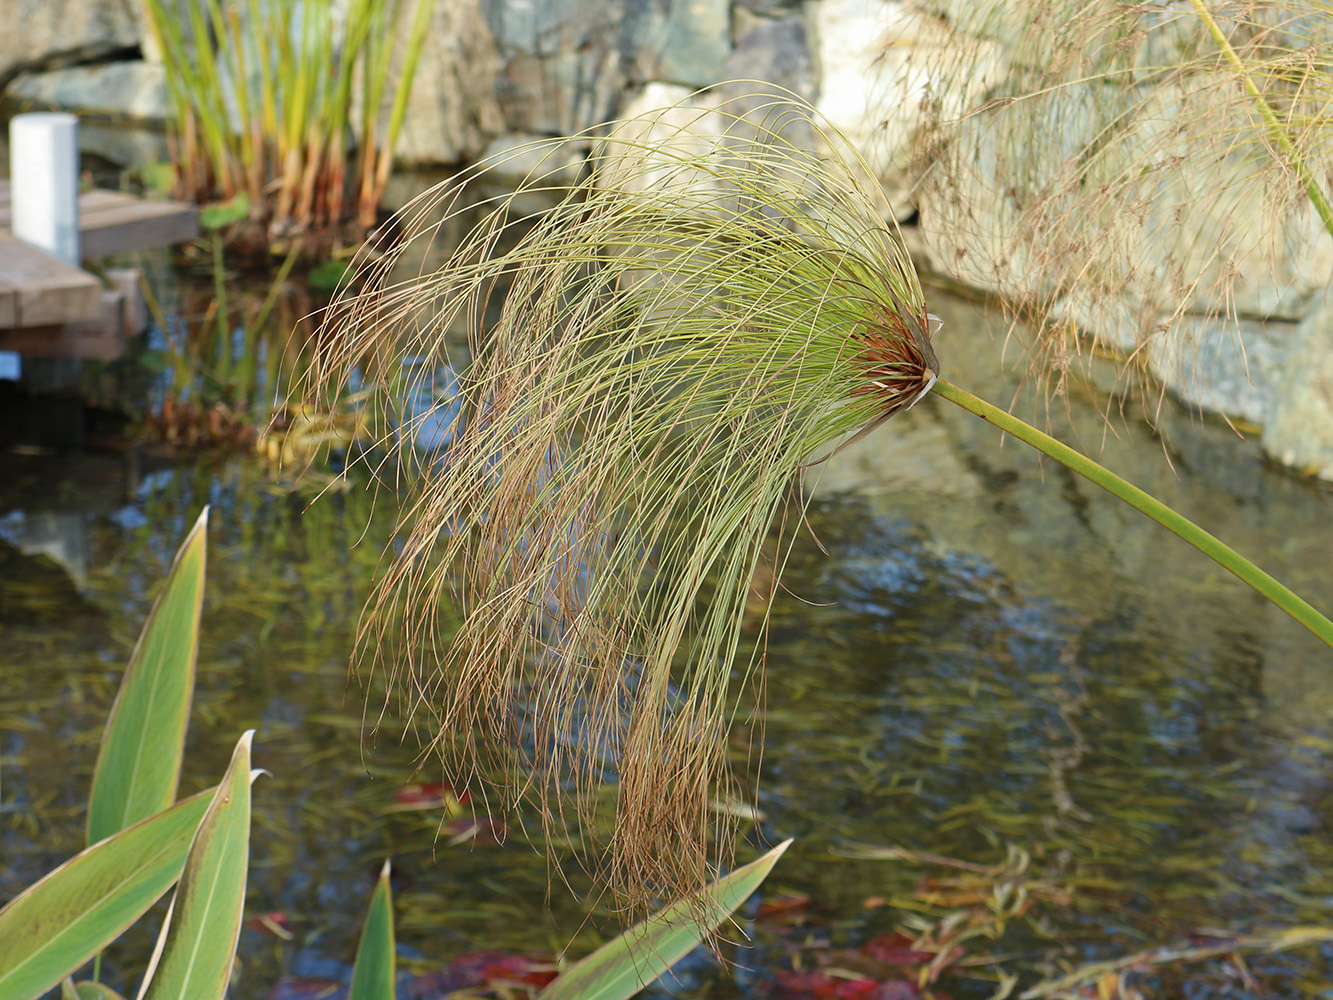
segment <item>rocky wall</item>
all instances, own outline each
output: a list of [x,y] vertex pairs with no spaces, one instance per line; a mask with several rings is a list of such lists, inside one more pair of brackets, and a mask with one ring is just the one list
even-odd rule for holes
[[[1145,190],[1139,221],[1113,230],[1136,265],[1102,274],[1098,293],[1050,287],[1049,246],[1012,238],[1028,216],[1005,170],[1009,153],[999,139],[978,143],[975,161],[946,187],[919,184],[923,140],[948,143],[957,137],[926,132],[926,123],[963,118],[966,127],[986,131],[989,121],[980,110],[1014,72],[1035,5],[1018,0],[439,0],[397,153],[407,162],[452,164],[510,150],[515,171],[527,169],[520,145],[526,138],[568,134],[688,99],[698,88],[715,88],[691,99],[701,107],[737,95],[729,80],[768,81],[802,96],[857,144],[885,191],[887,213],[918,222],[932,267],[966,284],[1017,300],[1056,296],[1056,314],[1116,351],[1144,358],[1149,369],[1187,405],[1261,426],[1264,446],[1279,461],[1333,480],[1333,311],[1326,294],[1333,268],[1333,241],[1308,205],[1271,212],[1268,192],[1239,173],[1224,182],[1235,198],[1181,205]],[[0,80],[13,100],[153,120],[165,114],[163,69],[144,36],[137,0],[0,0]],[[1100,141],[1096,116],[1124,95],[1067,89],[1050,98],[1052,121],[1072,160]],[[1146,136],[1190,115],[1214,120],[1169,94],[1137,117]],[[1140,62],[1169,58],[1177,38],[1168,31],[1135,42]],[[1182,292],[1166,265],[1194,266],[1204,276]],[[1217,162],[1198,183],[1218,183],[1218,172],[1245,170],[1245,163]],[[1254,221],[1244,238],[1232,238],[1237,216]],[[962,37],[969,49],[965,65],[953,57]],[[1070,103],[1088,105],[1086,129]]]

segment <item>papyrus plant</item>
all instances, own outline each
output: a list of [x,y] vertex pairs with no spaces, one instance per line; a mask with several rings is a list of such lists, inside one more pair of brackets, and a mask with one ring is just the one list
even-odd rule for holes
[[[995,421],[1013,418],[939,380],[922,293],[900,238],[855,152],[793,99],[734,101],[713,109],[684,106],[620,125],[594,147],[585,179],[565,189],[540,168],[513,194],[482,205],[483,217],[437,267],[420,264],[437,238],[470,209],[465,197],[488,167],[422,196],[367,255],[361,285],[332,309],[310,384],[332,386],[385,366],[386,354],[428,359],[452,374],[432,409],[413,410],[423,387],[387,382],[379,387],[380,442],[399,454],[395,469],[412,471],[410,512],[363,618],[358,655],[364,668],[383,669],[431,720],[447,767],[497,776],[508,792],[531,792],[556,824],[569,803],[600,871],[632,906],[659,892],[702,885],[715,861],[706,833],[731,814],[726,735],[763,660],[763,639],[746,641],[742,617],[762,601],[750,587],[757,572],[777,579],[804,512],[805,482],[831,450],[936,390]],[[1144,496],[1086,459],[1071,466],[1147,510]],[[1065,462],[1070,450],[1014,421],[1020,435]],[[523,217],[529,195],[559,188],[554,206]],[[1311,609],[1314,623],[1333,642],[1333,626]],[[1205,549],[1216,541],[1200,531],[1191,540]],[[612,798],[613,822],[598,811]]]

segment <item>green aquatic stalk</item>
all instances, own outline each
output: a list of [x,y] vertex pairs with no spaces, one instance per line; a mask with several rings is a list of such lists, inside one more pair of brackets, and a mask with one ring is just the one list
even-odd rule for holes
[[1232,45],[1203,0],[1191,0],[1192,6],[1228,62],[1240,77],[1246,91],[1250,95],[1268,128],[1269,134],[1286,164],[1298,177],[1329,234],[1333,237],[1333,208],[1300,152],[1296,147],[1276,113],[1258,86],[1249,70]]
[[1201,551],[1275,604],[1329,645],[1333,647],[1333,622],[1291,590],[1243,556],[1178,512],[1081,453],[1037,429],[1002,409],[940,378],[933,387],[936,393],[1030,445],[1134,507]]

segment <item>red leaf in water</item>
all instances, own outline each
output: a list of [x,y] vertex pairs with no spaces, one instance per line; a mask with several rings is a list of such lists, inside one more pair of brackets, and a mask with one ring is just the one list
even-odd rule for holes
[[916,950],[911,939],[902,934],[890,933],[876,936],[868,941],[862,946],[861,951],[867,958],[884,964],[909,967],[923,964],[934,958],[934,953]]
[[[495,983],[521,983],[540,989],[556,978],[556,967],[552,959],[545,956],[527,956],[491,949],[460,955],[450,962],[448,972],[434,975],[442,987],[446,981],[453,988],[449,991]],[[418,977],[422,981],[428,977]],[[430,994],[419,994],[424,997]]]
[[839,1000],[879,1000],[879,991],[883,985],[872,979],[861,979],[857,980],[844,980],[838,983],[835,989],[835,997]]
[[756,920],[760,922],[789,924],[798,922],[803,919],[810,902],[810,896],[802,894],[782,894],[763,901],[757,911]]
[[439,782],[409,784],[398,790],[393,798],[403,809],[417,809],[426,810],[447,807],[454,804],[464,804],[470,801],[470,795],[467,790],[459,790],[450,785]]
[[[914,983],[904,980],[896,980],[877,984],[875,991],[863,1000],[919,1000],[921,993]],[[936,1000],[944,1000],[943,995],[935,993]]]
[[841,981],[820,970],[778,970],[774,978],[774,984],[781,995],[796,1000],[836,1000],[838,987]]
[[285,940],[291,940],[293,936],[289,929],[290,925],[290,919],[285,913],[278,911],[271,911],[266,913],[251,916],[246,922],[247,926],[256,931]]

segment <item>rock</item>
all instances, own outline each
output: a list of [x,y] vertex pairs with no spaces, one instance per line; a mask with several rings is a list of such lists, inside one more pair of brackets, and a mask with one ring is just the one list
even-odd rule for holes
[[954,30],[973,37],[999,43],[1009,49],[1023,48],[1032,36],[1032,23],[1035,18],[1051,18],[1051,5],[1024,0],[923,0],[918,6],[922,13],[948,22]]
[[1262,442],[1264,449],[1278,461],[1326,480],[1333,480],[1333,302],[1327,300],[1300,323],[1290,343],[1288,361],[1276,383],[1271,409],[1263,429]]
[[1104,169],[1108,177],[1139,176],[1139,183],[1120,186],[1118,194],[1142,221],[1128,255],[1149,265],[1125,276],[1125,283],[1146,301],[1158,297],[1166,309],[1184,308],[1201,313],[1233,312],[1245,317],[1300,320],[1333,277],[1333,242],[1304,192],[1292,183],[1289,171],[1266,141],[1253,109],[1230,73],[1202,73],[1186,78],[1186,83],[1153,88],[1134,111],[1133,128]]
[[79,145],[81,152],[94,154],[112,163],[125,167],[140,168],[151,163],[167,167],[170,162],[170,148],[166,132],[158,125],[133,125],[125,123],[103,124],[93,121],[81,121],[79,127]]
[[[478,156],[491,140],[506,130],[498,96],[502,64],[479,0],[437,0],[429,33],[414,80],[404,122],[395,149],[396,156],[409,163],[453,163]],[[405,5],[407,12],[401,19],[399,30],[404,41],[411,26],[411,5]],[[391,85],[379,113],[386,118],[393,98]],[[397,63],[392,70],[391,81],[400,70],[403,46],[400,42]]]
[[724,79],[722,71],[731,53],[731,10],[729,0],[626,0],[625,54],[637,79],[664,81],[698,88],[712,85]]
[[88,62],[137,48],[141,41],[133,0],[0,0],[0,90],[18,73]]
[[781,18],[800,14],[804,0],[733,0],[733,11],[744,11],[757,17],[768,18]]
[[717,188],[719,183],[706,169],[706,160],[682,168],[679,157],[695,155],[722,155],[726,150],[713,138],[727,132],[728,120],[717,112],[718,95],[694,93],[691,88],[676,84],[655,82],[645,86],[625,107],[622,120],[612,132],[599,167],[601,183],[631,191],[699,191]]
[[1222,318],[1188,315],[1147,339],[1145,345],[1149,368],[1179,399],[1195,408],[1262,425],[1269,417],[1277,385],[1288,362],[1294,324],[1248,320],[1232,321]]
[[884,187],[897,218],[907,218],[915,209],[909,164],[920,130],[929,117],[925,103],[931,95],[946,95],[947,105],[936,107],[933,113],[954,118],[979,102],[980,98],[1007,70],[1000,46],[978,38],[972,43],[969,60],[960,60],[957,38],[947,27],[908,9],[908,4],[886,0],[822,0],[815,9],[820,95],[815,107],[859,148]]
[[812,104],[818,95],[818,82],[815,75],[813,56],[808,43],[804,18],[789,17],[775,20],[760,20],[738,40],[723,70],[724,83],[722,88],[728,97],[739,96],[742,91],[764,90],[743,81],[762,81],[798,95]]
[[543,135],[565,135],[585,130],[615,116],[625,80],[622,70],[622,5],[616,0],[544,0],[520,3],[512,0],[485,0],[485,15],[504,65],[498,85],[498,95],[508,131]]
[[[969,116],[945,137],[945,162],[930,165],[933,175],[919,192],[920,226],[932,258],[944,272],[962,282],[1012,298],[1030,299],[1043,304],[1072,283],[1068,268],[1077,268],[1077,296],[1061,308],[1074,311],[1079,326],[1101,333],[1096,321],[1107,298],[1123,290],[1130,279],[1123,268],[1151,259],[1122,251],[1124,246],[1141,242],[1141,219],[1120,211],[1113,200],[1091,201],[1086,195],[1090,185],[1078,181],[1084,153],[1104,131],[1133,105],[1133,97],[1117,89],[1077,84],[1047,91],[1022,101],[1021,113],[1008,103]],[[1137,336],[1116,345],[1130,351]],[[1105,250],[1120,249],[1109,262]]]
[[21,73],[13,79],[6,92],[11,97],[49,107],[153,121],[164,121],[166,117],[166,76],[162,65],[136,60],[66,68],[37,73]]
[[579,180],[588,150],[587,144],[569,140],[560,140],[542,136],[506,135],[493,140],[480,161],[488,168],[488,176],[515,184],[541,176],[546,184],[571,185]]

